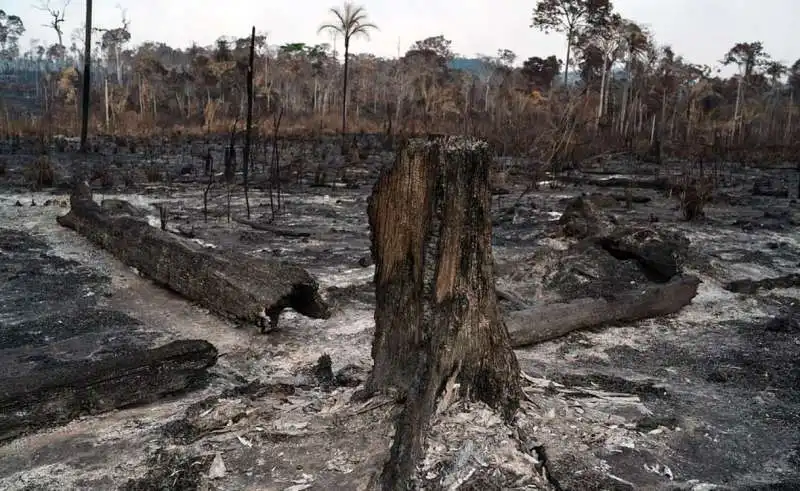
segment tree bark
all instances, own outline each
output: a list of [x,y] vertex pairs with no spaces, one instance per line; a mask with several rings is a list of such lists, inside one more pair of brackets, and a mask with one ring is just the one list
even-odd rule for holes
[[396,390],[406,397],[405,407],[398,419],[393,448],[381,478],[383,489],[406,489],[421,453],[427,424],[434,410],[436,401],[448,382],[458,383],[463,394],[484,402],[509,418],[516,412],[521,394],[518,363],[509,342],[508,333],[498,313],[494,282],[491,233],[488,145],[462,136],[413,141],[400,150],[395,164],[383,171],[368,203],[372,254],[376,264],[376,330],[372,351],[374,366],[363,395]]
[[83,414],[96,414],[127,406],[154,401],[164,395],[181,391],[198,381],[217,360],[217,349],[205,340],[179,340],[154,349],[136,350],[122,355],[98,360],[90,359],[75,361],[53,361],[28,373],[0,380],[0,442],[43,428],[65,423]]
[[512,345],[516,348],[551,340],[577,330],[595,327],[615,322],[628,322],[671,314],[689,304],[696,294],[700,281],[695,275],[676,278],[665,284],[655,285],[647,288],[623,293],[611,298],[582,298],[570,302],[549,304],[534,308],[512,312],[505,317]]
[[111,253],[126,265],[137,268],[139,273],[219,314],[246,322],[260,324],[263,333],[267,327],[266,320],[275,329],[280,311],[289,307],[301,314],[314,318],[329,318],[329,307],[319,294],[318,285],[311,275],[301,267],[292,264],[255,258],[231,251],[212,251],[193,242],[150,226],[145,220],[126,215],[118,216],[108,213],[93,201],[88,184],[84,183],[77,186],[71,197],[71,210],[67,215],[57,218],[58,223],[74,230]]

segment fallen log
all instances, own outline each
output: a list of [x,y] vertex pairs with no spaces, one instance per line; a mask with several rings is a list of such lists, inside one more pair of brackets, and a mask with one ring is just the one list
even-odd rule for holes
[[757,280],[748,279],[736,280],[726,283],[722,288],[734,293],[749,294],[753,294],[761,289],[768,290],[782,288],[794,288],[800,286],[800,274],[796,273],[790,273],[778,277],[768,278]]
[[619,177],[598,178],[578,176],[559,176],[558,180],[562,182],[576,184],[588,185],[607,188],[614,187],[627,188],[648,189],[666,191],[671,190],[672,184],[667,178],[641,178]]
[[652,201],[652,198],[648,196],[638,195],[627,196],[623,194],[614,194],[610,196],[615,200],[619,202],[626,202],[630,200],[630,202],[640,204],[648,203]]
[[511,312],[504,319],[511,338],[512,346],[516,348],[534,344],[557,338],[577,330],[596,327],[615,322],[628,322],[672,314],[689,304],[696,294],[700,280],[695,276],[690,275],[677,277],[667,283],[649,286],[642,290],[634,290],[608,298],[583,298],[564,303],[547,304],[530,309]]
[[270,259],[259,259],[232,251],[211,250],[191,241],[151,226],[144,220],[125,215],[116,216],[108,214],[92,200],[91,191],[85,182],[77,186],[70,199],[71,209],[68,214],[57,218],[58,224],[72,229],[109,252],[125,264],[135,268],[144,276],[198,303],[216,313],[246,322],[260,325],[263,333],[268,327],[275,328],[281,311],[288,307],[311,318],[329,318],[330,309],[318,292],[318,284],[308,272],[299,266]]
[[218,353],[214,346],[203,340],[179,340],[154,349],[140,349],[109,358],[50,362],[43,368],[20,375],[0,379],[0,442],[43,428],[65,423],[83,414],[96,414],[136,404],[151,402],[163,396],[187,389],[202,379],[207,369],[216,363]]
[[267,224],[263,224],[253,221],[234,217],[233,220],[239,224],[246,225],[256,230],[270,232],[276,235],[297,238],[304,238],[312,236],[310,232],[301,230],[294,230],[275,226]]

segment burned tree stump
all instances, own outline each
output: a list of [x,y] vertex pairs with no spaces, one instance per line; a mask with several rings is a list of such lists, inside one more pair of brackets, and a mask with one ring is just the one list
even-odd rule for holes
[[383,171],[368,203],[372,255],[376,264],[376,330],[372,350],[374,365],[363,395],[396,390],[405,397],[405,407],[398,419],[391,455],[381,477],[382,489],[406,489],[421,453],[426,427],[434,411],[437,400],[448,382],[459,383],[461,394],[485,402],[510,419],[518,407],[520,391],[518,362],[511,348],[508,334],[498,312],[494,281],[491,235],[489,170],[490,158],[488,146],[483,142],[461,137],[447,137],[428,140],[413,140],[400,150],[394,165]]
[[93,201],[88,184],[82,183],[77,186],[70,199],[71,209],[68,214],[57,218],[58,223],[74,230],[110,253],[125,264],[135,268],[144,276],[219,314],[249,323],[260,324],[263,333],[268,327],[276,328],[279,314],[287,307],[311,318],[328,318],[331,310],[319,294],[317,281],[304,269],[294,264],[264,259],[257,259],[237,252],[211,250],[171,233],[154,228],[145,221],[131,216],[109,214]]

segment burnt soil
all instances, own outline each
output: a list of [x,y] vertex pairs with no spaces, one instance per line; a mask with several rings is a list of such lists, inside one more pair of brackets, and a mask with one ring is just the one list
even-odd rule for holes
[[[4,489],[152,489],[172,485],[174,489],[357,489],[380,464],[392,434],[385,422],[393,409],[383,404],[340,412],[369,369],[374,299],[371,283],[373,267],[358,264],[370,252],[365,203],[378,169],[392,158],[378,151],[350,169],[344,182],[331,170],[326,187],[312,187],[315,166],[328,162],[306,146],[295,152],[310,161],[299,182],[284,182],[284,206],[273,225],[310,232],[308,237],[287,237],[226,221],[226,195],[220,187],[211,192],[209,219],[203,219],[201,178],[178,172],[194,159],[189,151],[164,150],[161,164],[171,181],[120,183],[96,191],[98,198],[121,197],[149,211],[157,225],[155,203],[168,202],[170,226],[191,231],[202,243],[298,262],[317,277],[336,314],[328,321],[311,320],[286,312],[280,331],[262,337],[255,328],[235,326],[155,286],[75,234],[56,225],[55,217],[67,211],[57,204],[67,198],[64,190],[21,190],[26,155],[10,156],[0,203],[0,360],[11,373],[31,363],[47,364],[47,357],[27,361],[25,351],[46,347],[49,356],[60,359],[108,356],[133,347],[154,345],[178,338],[206,338],[221,351],[212,382],[206,387],[148,405],[80,419],[56,430],[44,430],[0,446],[0,487]],[[790,170],[749,168],[731,164],[700,222],[682,222],[676,200],[652,189],[632,189],[638,198],[630,210],[622,200],[606,209],[621,224],[651,226],[685,235],[692,245],[685,270],[702,278],[697,298],[677,315],[585,331],[516,351],[523,371],[532,378],[523,407],[540,460],[545,460],[550,481],[520,489],[713,489],[800,489],[800,287],[796,284],[738,294],[725,288],[731,281],[769,279],[796,273],[800,265],[800,209],[795,199],[754,195],[753,183],[771,180],[776,187],[796,182]],[[534,304],[544,297],[535,272],[552,252],[569,246],[555,223],[569,198],[581,193],[623,194],[624,188],[545,184],[518,200],[527,179],[517,163],[502,161],[497,166],[510,178],[495,198],[494,249],[498,284]],[[153,163],[139,155],[105,156],[115,173],[142,172]],[[624,162],[574,174],[593,178],[614,173],[627,178],[651,170]],[[269,192],[257,186],[250,192],[255,222],[270,218]],[[224,459],[227,473],[213,481],[206,477],[215,454]],[[62,182],[68,180],[74,158],[64,154],[57,158]],[[332,377],[313,371],[322,354],[330,355]],[[233,216],[245,216],[240,189],[233,196]],[[486,473],[479,472],[460,489],[479,489]],[[196,422],[202,413],[216,422]],[[658,171],[677,173],[678,166]]]

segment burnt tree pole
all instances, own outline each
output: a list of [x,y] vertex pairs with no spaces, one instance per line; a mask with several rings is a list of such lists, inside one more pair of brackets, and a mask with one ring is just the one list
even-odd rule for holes
[[372,255],[375,260],[376,310],[376,330],[372,350],[374,366],[361,397],[396,389],[405,399],[405,406],[398,419],[391,456],[381,475],[381,489],[405,489],[421,455],[426,428],[439,397],[449,380],[460,384],[460,396],[483,401],[509,419],[517,410],[521,393],[518,362],[511,347],[508,332],[497,310],[492,257],[489,174],[491,156],[485,142],[463,137],[440,137],[412,140],[399,150],[394,165],[383,171],[368,203]]
[[250,219],[251,214],[250,210],[249,195],[249,174],[251,158],[251,143],[252,123],[253,101],[253,86],[254,64],[255,34],[255,26],[253,26],[251,32],[248,69],[246,82],[247,84],[247,107],[246,124],[245,145],[243,151],[243,170],[244,188],[247,218]]
[[88,125],[90,104],[91,43],[92,21],[92,0],[86,0],[85,27],[84,65],[82,95],[82,119],[80,141],[80,152],[87,152]]

